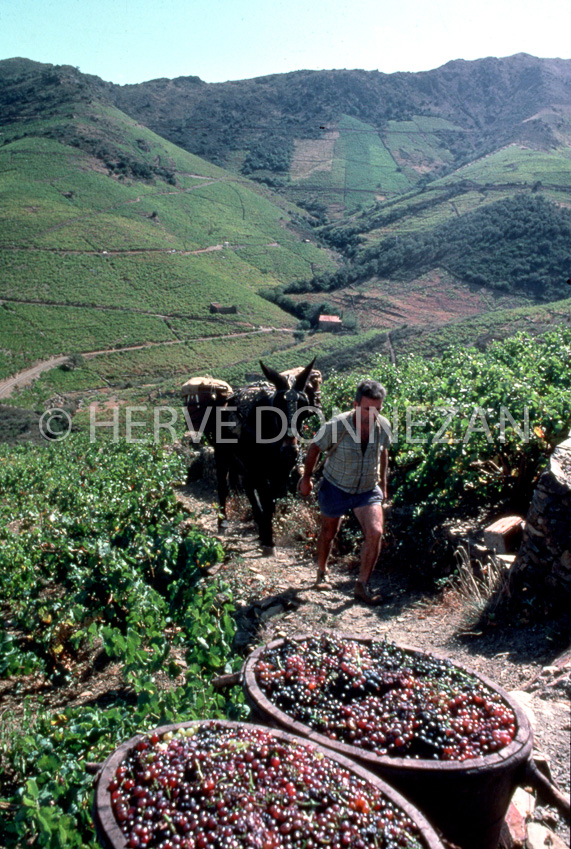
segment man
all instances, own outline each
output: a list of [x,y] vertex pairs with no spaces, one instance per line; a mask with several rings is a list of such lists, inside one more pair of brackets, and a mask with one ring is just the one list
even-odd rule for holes
[[327,588],[327,563],[333,543],[344,515],[352,509],[362,528],[364,539],[361,551],[360,570],[354,589],[355,599],[370,605],[380,604],[380,596],[370,595],[367,586],[372,572],[380,554],[383,529],[382,501],[387,495],[388,449],[391,441],[389,421],[379,414],[386,396],[386,389],[375,380],[368,379],[361,382],[357,388],[352,410],[334,417],[322,427],[310,446],[306,457],[304,473],[298,486],[302,496],[308,496],[313,488],[311,476],[321,452],[326,453],[323,477],[318,496],[321,513],[321,524],[317,547],[317,588]]

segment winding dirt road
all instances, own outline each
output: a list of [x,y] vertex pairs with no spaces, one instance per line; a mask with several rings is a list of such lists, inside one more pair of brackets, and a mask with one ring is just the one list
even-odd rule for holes
[[[245,331],[212,337],[212,336],[197,337],[191,340],[178,339],[159,342],[150,342],[117,348],[86,352],[79,354],[85,359],[89,359],[110,354],[143,349],[151,347],[183,344],[187,341],[197,342],[215,338],[220,340],[246,336],[273,333],[293,333],[294,328],[263,327],[257,330]],[[29,368],[23,370],[13,376],[0,381],[0,399],[9,397],[15,389],[29,385],[43,373],[64,364],[68,360],[70,355],[59,355],[40,362]]]
[[43,372],[59,366],[68,360],[68,356],[58,356],[39,363],[31,368],[24,370],[12,377],[0,381],[0,398],[8,398],[16,388],[27,385],[37,378]]

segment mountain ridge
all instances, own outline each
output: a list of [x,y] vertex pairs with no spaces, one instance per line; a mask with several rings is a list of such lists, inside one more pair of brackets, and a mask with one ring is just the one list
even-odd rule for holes
[[[321,84],[334,77],[340,84],[352,78],[361,82],[379,82],[383,84],[394,82],[398,86],[417,82],[420,96],[430,94],[430,88],[437,84],[449,81],[450,75],[456,78],[467,75],[483,85],[489,87],[490,79],[486,82],[485,75],[493,71],[508,75],[526,74],[528,83],[538,82],[530,72],[545,69],[552,81],[563,76],[567,86],[560,93],[567,103],[571,97],[571,59],[543,59],[519,52],[513,56],[504,58],[491,57],[475,60],[455,59],[431,71],[412,72],[401,71],[388,74],[378,71],[365,71],[360,69],[344,70],[337,69],[316,71],[310,70],[293,71],[282,74],[273,74],[242,80],[234,80],[223,83],[208,83],[201,81],[200,89],[221,90],[226,87],[231,87],[236,91],[238,86],[254,83],[260,87],[279,82],[289,84],[299,81]],[[119,86],[113,85],[114,90],[121,94],[147,88],[157,82],[163,83],[163,79]],[[189,79],[194,81],[200,78],[179,77],[166,81],[179,88]],[[342,86],[338,94],[342,97],[346,94]]]
[[[433,70],[416,72],[401,71],[390,73],[357,69],[301,70],[217,83],[208,83],[193,75],[171,78],[156,78],[140,83],[119,85],[82,72],[70,65],[53,65],[17,57],[0,61],[0,79],[7,74],[39,71],[72,74],[104,91],[114,104],[131,114],[150,107],[148,103],[142,105],[137,95],[148,98],[175,91],[191,104],[192,96],[214,96],[213,105],[228,105],[228,95],[245,97],[248,105],[253,104],[249,89],[253,84],[259,97],[265,89],[279,86],[270,99],[272,110],[256,110],[257,118],[271,117],[279,106],[276,97],[295,84],[303,84],[303,93],[315,100],[319,94],[328,95],[328,84],[334,81],[337,86],[338,112],[348,106],[356,117],[390,120],[396,107],[395,96],[405,97],[400,106],[401,112],[409,113],[413,109],[435,110],[437,102],[440,113],[446,100],[445,94],[454,95],[450,116],[464,116],[477,123],[483,120],[474,108],[466,110],[467,83],[472,83],[471,98],[487,96],[487,110],[483,116],[489,120],[500,118],[493,113],[499,101],[502,106],[502,112],[520,120],[531,117],[550,98],[552,105],[571,105],[571,59],[541,58],[518,52],[511,57],[488,57],[475,60],[454,59]],[[301,104],[290,97],[284,99],[282,111],[298,109]],[[326,102],[317,106],[325,119],[332,106]],[[371,101],[372,95],[384,95],[387,100],[379,105]],[[315,103],[304,103],[311,116],[316,110]],[[514,116],[514,105],[509,102],[509,95],[518,97]],[[237,102],[229,112],[235,117]],[[303,117],[295,113],[295,124]],[[208,125],[207,116],[203,115],[203,122]],[[260,126],[269,126],[267,119]],[[306,121],[300,128],[307,129]],[[491,93],[492,83],[496,95]]]
[[[382,197],[391,197],[428,179],[440,177],[469,162],[514,143],[545,151],[571,146],[571,59],[541,59],[522,53],[504,59],[452,60],[434,71],[384,73],[378,71],[348,70],[298,71],[223,83],[203,83],[186,77],[108,88],[108,95],[118,108],[186,150],[266,184],[308,209],[328,189],[324,202],[329,214],[336,216],[375,200],[374,187],[379,184]],[[366,160],[373,164],[368,174],[352,176],[345,163]],[[338,199],[330,191],[342,185],[369,193]]]

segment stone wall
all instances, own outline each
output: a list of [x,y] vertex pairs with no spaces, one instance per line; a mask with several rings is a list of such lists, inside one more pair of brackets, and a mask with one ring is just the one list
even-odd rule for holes
[[513,603],[529,602],[528,607],[534,615],[546,615],[567,609],[571,598],[571,437],[556,448],[551,456],[547,467],[539,478],[526,519],[526,524],[521,545],[510,575],[510,590]]

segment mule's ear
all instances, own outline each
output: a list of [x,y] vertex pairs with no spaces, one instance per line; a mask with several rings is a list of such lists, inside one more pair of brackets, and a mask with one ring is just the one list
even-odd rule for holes
[[260,359],[260,365],[263,372],[268,381],[274,385],[277,390],[287,390],[289,386],[287,379],[281,374],[270,367],[266,367]]
[[296,391],[300,392],[304,391],[308,380],[311,374],[316,358],[316,356],[309,365],[296,377],[295,382],[293,387]]

